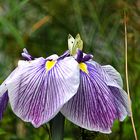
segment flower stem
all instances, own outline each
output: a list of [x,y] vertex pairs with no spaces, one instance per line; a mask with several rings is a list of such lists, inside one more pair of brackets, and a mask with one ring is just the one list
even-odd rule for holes
[[58,113],[58,115],[54,118],[51,120],[50,125],[51,131],[51,135],[52,139],[50,140],[63,140],[64,132],[64,124],[65,120],[64,116],[60,113]]

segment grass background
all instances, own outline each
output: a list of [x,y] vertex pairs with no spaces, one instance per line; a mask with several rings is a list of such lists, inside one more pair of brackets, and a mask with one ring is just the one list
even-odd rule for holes
[[[18,60],[21,59],[21,53],[23,48],[26,47],[33,56],[37,57],[41,56],[46,57],[54,53],[61,55],[67,48],[67,37],[69,33],[74,36],[79,32],[84,42],[84,50],[86,53],[90,53],[94,55],[94,60],[102,64],[110,64],[116,68],[121,74],[124,80],[124,88],[126,88],[124,66],[124,38],[123,11],[127,9],[128,33],[128,65],[130,89],[131,94],[133,113],[139,139],[140,137],[140,86],[140,0],[97,0],[99,1],[91,0],[70,0],[72,1],[64,0],[13,0],[0,0],[0,84],[4,80],[17,65]],[[22,122],[19,118],[16,117],[9,106],[6,111],[3,119],[0,123],[0,139],[5,140],[48,140],[48,135],[43,127],[36,129],[30,124]],[[128,118],[122,123],[116,121],[113,127],[111,135],[100,134],[99,133],[95,140],[134,140],[133,130],[131,125],[130,118]],[[80,129],[66,120],[65,131],[65,140],[80,140]],[[87,139],[92,140],[94,136],[92,132],[86,131]]]

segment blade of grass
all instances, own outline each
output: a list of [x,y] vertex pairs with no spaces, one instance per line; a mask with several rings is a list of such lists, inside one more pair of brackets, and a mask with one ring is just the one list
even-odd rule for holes
[[128,66],[127,51],[127,47],[128,49],[127,45],[128,47],[127,42],[127,18],[126,11],[124,11],[124,24],[125,38],[125,70],[126,84],[127,91],[129,99],[129,103],[131,114],[131,121],[134,133],[135,139],[136,140],[138,140],[137,134],[134,122],[132,109],[131,104],[131,100],[129,87],[128,72]]
[[13,24],[6,19],[7,18],[1,17],[0,18],[0,23],[4,28],[8,28],[9,33],[14,37],[21,48],[24,48],[24,43],[23,39],[18,31],[14,26],[15,25],[11,25]]
[[9,17],[13,17],[14,16],[19,12],[21,12],[21,10],[29,0],[24,0],[18,3],[15,1],[10,1],[15,3],[12,4],[15,5],[11,7],[14,8],[8,12],[6,16]]

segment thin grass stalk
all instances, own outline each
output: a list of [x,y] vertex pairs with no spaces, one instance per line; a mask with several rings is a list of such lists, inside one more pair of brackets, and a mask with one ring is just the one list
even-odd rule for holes
[[127,54],[128,46],[127,41],[128,43],[127,38],[127,18],[126,11],[124,11],[124,24],[125,38],[125,71],[126,85],[128,96],[129,100],[129,104],[131,113],[131,117],[130,115],[132,125],[135,138],[135,140],[138,140],[137,134],[134,121],[133,116],[133,114],[131,104],[131,100],[129,87],[128,72],[128,61]]

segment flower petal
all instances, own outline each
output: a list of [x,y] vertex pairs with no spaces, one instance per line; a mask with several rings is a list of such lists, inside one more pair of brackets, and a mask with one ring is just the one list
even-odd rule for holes
[[67,57],[60,61],[57,61],[53,67],[48,71],[46,71],[46,66],[47,60],[43,58],[39,58],[32,61],[26,64],[26,63],[23,64],[25,67],[19,72],[20,74],[14,78],[13,78],[6,83],[8,90],[9,97],[11,106],[16,115],[20,117],[23,120],[27,122],[31,122],[35,127],[38,127],[44,123],[48,122],[51,119],[57,114],[62,107],[68,100],[74,96],[77,91],[79,84],[79,73],[78,64],[74,59],[73,57]]
[[22,54],[21,54],[23,58],[26,58],[24,59],[29,61],[34,59],[28,52],[26,48],[24,48]]
[[110,89],[112,93],[115,98],[115,103],[117,107],[119,116],[119,120],[122,121],[124,120],[127,115],[130,116],[131,116],[130,106],[128,96],[126,92],[122,89],[121,89],[114,87],[109,86],[109,90]]
[[6,91],[0,98],[0,121],[2,119],[3,115],[4,112],[7,106],[9,98],[8,97],[8,93]]
[[129,109],[127,104],[128,102],[128,98],[126,94],[125,94],[116,87],[115,88],[109,87],[107,85],[103,78],[98,71],[98,70],[95,65],[88,63],[84,63],[87,65],[88,73],[85,72],[81,70],[80,73],[80,85],[78,91],[74,97],[69,101],[64,106],[61,110],[62,114],[69,120],[83,128],[90,130],[97,131],[99,131],[103,133],[109,133],[111,132],[111,128],[115,119],[118,119],[123,120],[129,112],[127,112]]
[[59,58],[58,55],[54,54],[46,58],[48,60],[57,60]]
[[14,78],[16,73],[17,75],[18,68],[18,66],[7,78],[0,86],[0,97],[4,95],[3,94],[7,91],[6,82],[9,81],[13,76]]
[[30,61],[19,60],[18,65],[18,67],[13,70],[13,71],[6,79],[0,86],[0,98],[7,90],[6,83],[12,80],[13,79],[14,79],[19,75],[21,75],[21,72],[25,72],[23,71],[24,67],[28,66],[31,61],[29,62]]
[[110,65],[106,65],[102,66],[96,62],[94,61],[90,61],[89,63],[95,66],[98,71],[106,83],[107,85],[117,87],[121,89],[122,89],[123,85],[123,83],[120,73],[114,68]]
[[3,95],[7,90],[7,87],[6,87],[4,82],[1,86],[0,84],[0,99]]
[[[102,68],[105,74],[106,72],[111,78],[112,79],[117,82],[117,84],[121,87],[123,87],[123,83],[120,73],[114,68],[110,65],[104,65],[106,66],[102,66]],[[111,81],[108,81],[108,83],[111,83]],[[107,80],[109,80],[108,78]]]

